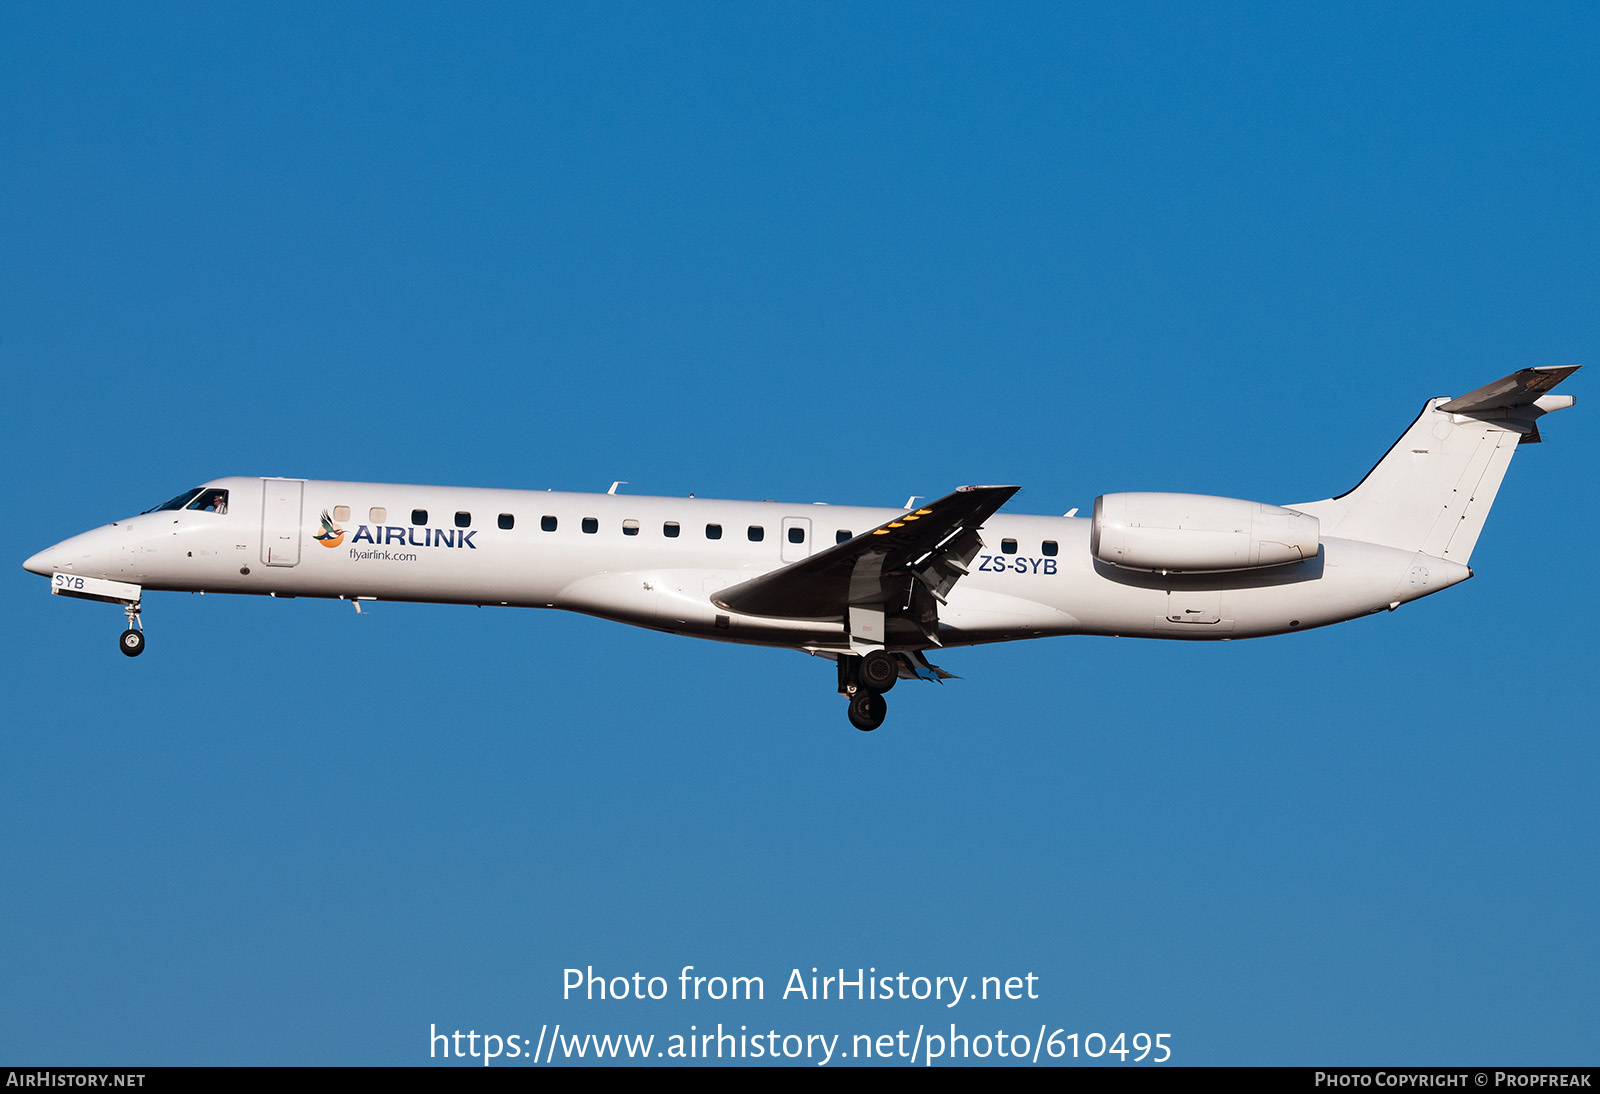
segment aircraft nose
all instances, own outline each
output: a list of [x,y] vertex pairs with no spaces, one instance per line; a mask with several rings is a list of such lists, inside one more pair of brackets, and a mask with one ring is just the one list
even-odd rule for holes
[[57,568],[54,563],[54,559],[59,553],[58,547],[51,547],[32,555],[24,561],[23,566],[26,571],[44,576],[50,576]]
[[108,535],[108,528],[91,530],[69,538],[29,557],[23,564],[27,571],[46,576],[62,571],[101,576],[111,576],[109,571],[114,568],[115,557],[119,545],[115,536]]

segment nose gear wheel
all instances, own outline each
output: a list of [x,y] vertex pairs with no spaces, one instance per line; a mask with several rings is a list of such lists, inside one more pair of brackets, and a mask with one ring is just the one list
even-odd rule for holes
[[124,604],[124,610],[129,626],[119,637],[119,648],[124,655],[131,657],[137,657],[145,650],[146,642],[142,629],[142,622],[137,604]]

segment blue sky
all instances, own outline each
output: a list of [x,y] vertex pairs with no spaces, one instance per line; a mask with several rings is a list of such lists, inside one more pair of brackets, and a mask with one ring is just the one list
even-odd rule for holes
[[[33,551],[225,473],[603,491],[893,504],[972,482],[1020,482],[1015,512],[1058,513],[1112,490],[1173,489],[1293,503],[1353,486],[1430,396],[1461,393],[1517,368],[1597,359],[1600,137],[1593,6],[957,5],[240,6],[12,5],[0,13],[0,322],[7,508],[20,517],[5,585],[7,726],[0,749],[0,1059],[26,1064],[426,1063],[429,1026],[532,1037],[559,1021],[568,1032],[688,1033],[688,1026],[872,1035],[956,1022],[960,1031],[1166,1032],[1180,1063],[1594,1063],[1597,1040],[1593,668],[1594,418],[1585,370],[1565,386],[1581,400],[1518,455],[1472,561],[1477,579],[1391,615],[1282,639],[1212,645],[1075,638],[954,652],[937,659],[962,680],[898,688],[883,731],[851,731],[825,661],[645,633],[580,617],[462,608],[151,595],[144,658],[119,657],[115,608],[54,599],[19,563]],[[792,968],[1038,978],[1037,1001],[808,1004],[777,998]],[[562,969],[589,966],[610,975],[762,975],[769,998],[750,1004],[562,1001]]]

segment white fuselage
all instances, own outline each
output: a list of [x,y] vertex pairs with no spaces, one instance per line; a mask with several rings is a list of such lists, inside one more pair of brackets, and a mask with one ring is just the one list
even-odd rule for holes
[[[842,622],[776,619],[724,611],[712,603],[712,595],[895,519],[901,510],[829,505],[234,477],[204,484],[228,494],[225,513],[184,508],[151,512],[91,530],[41,552],[25,564],[33,572],[78,574],[166,590],[538,607],[570,610],[658,630],[719,640],[833,651],[850,648]],[[1088,519],[997,513],[982,526],[984,547],[938,611],[938,645],[950,646],[1073,633],[1206,640],[1244,638],[1317,627],[1396,606],[1470,577],[1468,567],[1415,552],[1325,536],[1317,556],[1304,562],[1213,574],[1161,574],[1122,569],[1091,558]]]

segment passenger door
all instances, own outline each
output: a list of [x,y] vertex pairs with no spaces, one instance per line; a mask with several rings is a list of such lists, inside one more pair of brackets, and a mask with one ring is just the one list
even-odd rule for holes
[[304,480],[293,479],[263,478],[263,499],[261,561],[268,566],[292,567],[297,564],[300,558]]

